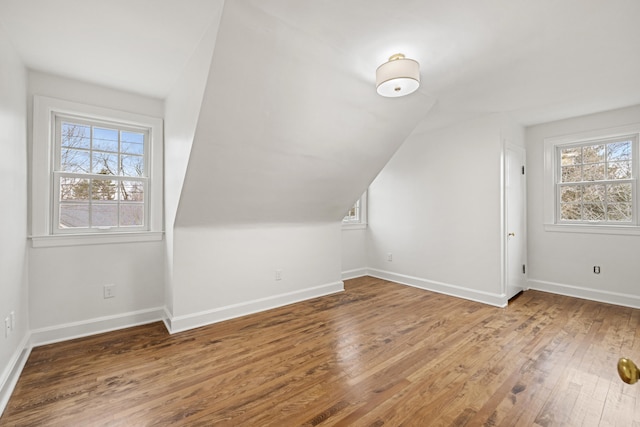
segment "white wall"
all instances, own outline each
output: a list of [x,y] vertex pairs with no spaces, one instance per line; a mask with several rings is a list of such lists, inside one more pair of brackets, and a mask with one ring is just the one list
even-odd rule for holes
[[[30,322],[35,343],[56,340],[131,324],[157,318],[164,301],[164,241],[119,244],[87,245],[68,247],[47,247],[29,248],[29,290]],[[41,95],[156,117],[163,117],[164,105],[162,101],[37,72],[29,72],[29,104],[33,105],[33,95]],[[115,284],[117,295],[112,299],[103,299],[102,288],[104,284]],[[30,107],[29,113],[30,121],[32,112]]]
[[[33,94],[62,99],[75,102],[155,117],[163,117],[164,111],[164,104],[162,100],[113,89],[106,87],[36,71],[29,71],[28,80],[28,86],[29,96],[28,101],[30,109],[33,103]],[[30,116],[33,111],[28,111]]]
[[[262,224],[228,227],[186,228],[177,227],[174,231],[174,317],[169,321],[172,332],[202,325],[342,290],[340,237],[341,222],[325,224],[277,225]],[[275,280],[275,270],[282,270],[282,280]]]
[[[529,264],[529,286],[533,288],[636,307],[640,307],[640,290],[638,286],[640,275],[640,264],[637,259],[640,252],[640,236],[589,234],[545,231],[543,227],[544,138],[603,129],[635,123],[640,123],[640,105],[634,107],[616,110],[533,126],[526,130],[526,140],[528,176],[528,242]],[[593,265],[601,266],[601,274],[597,275],[593,273]]]
[[[27,72],[1,28],[0,29],[0,147],[2,151],[0,158],[0,253],[0,412],[1,414],[17,376],[11,372],[20,363],[21,353],[28,335],[27,282],[27,141],[26,135],[27,119],[26,95],[27,91]],[[15,330],[5,339],[5,319],[12,310],[15,314]]]
[[[492,115],[432,132],[413,135],[406,141],[369,187],[369,215],[367,261],[370,273],[377,276],[462,297],[499,305],[506,303],[502,287],[502,224],[501,157],[503,138],[521,144],[522,130],[503,116]],[[388,261],[388,253],[392,253],[392,261]]]
[[185,67],[165,101],[165,110],[164,114],[165,122],[165,200],[166,274],[165,295],[166,307],[171,315],[173,308],[173,292],[172,287],[173,265],[173,227],[196,128],[209,71],[221,15],[223,2],[219,2],[218,10],[212,16],[212,23]]
[[366,274],[367,263],[367,259],[366,255],[367,251],[367,230],[364,228],[356,228],[348,229],[346,228],[342,230],[342,278],[347,279],[361,276]]

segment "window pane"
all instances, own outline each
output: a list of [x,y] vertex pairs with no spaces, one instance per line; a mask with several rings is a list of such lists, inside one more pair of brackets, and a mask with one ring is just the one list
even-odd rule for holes
[[89,204],[61,204],[59,214],[59,228],[85,228],[89,227]]
[[94,203],[92,206],[92,227],[114,227],[118,225],[118,205],[115,201],[111,203]]
[[581,220],[581,204],[577,203],[570,203],[564,204],[564,202],[561,206],[561,220]]
[[608,165],[608,179],[630,179],[632,176],[631,172],[632,170],[632,163],[629,161],[621,161],[617,162],[610,162]]
[[95,127],[93,129],[93,150],[99,150],[113,152],[118,152],[118,130]]
[[611,221],[628,222],[632,221],[632,208],[630,203],[616,203],[612,204],[607,204],[607,219]]
[[632,218],[631,211],[631,203],[611,203],[607,205],[607,218],[609,221],[630,222]]
[[620,142],[611,143],[607,144],[607,157],[609,161],[627,160],[631,160],[632,150],[632,145],[631,141],[624,141]]
[[565,148],[561,150],[561,166],[578,165],[582,163],[582,150],[580,146],[576,148]]
[[120,203],[120,226],[144,226],[144,205],[141,203]]
[[62,122],[61,127],[61,145],[64,147],[90,149],[90,142],[91,132],[89,126],[65,122]]
[[591,146],[587,146],[583,147],[582,156],[583,154],[583,164],[592,163],[600,163],[605,161],[605,145],[593,145]]
[[114,154],[99,152],[93,152],[92,173],[108,175],[117,175],[118,167],[118,155]]
[[575,203],[581,201],[582,191],[582,187],[579,185],[573,185],[569,186],[561,186],[561,201],[564,203]]
[[121,133],[121,152],[125,153],[141,155],[144,153],[144,133],[129,132],[123,131]]
[[121,158],[121,174],[125,176],[134,176],[139,177],[144,176],[144,159],[142,156],[126,155],[122,155]]
[[117,190],[116,182],[111,180],[92,180],[91,187],[91,198],[94,200],[114,200],[116,199],[115,195]]
[[60,170],[63,171],[79,173],[90,173],[90,155],[89,151],[66,148],[62,148],[60,154]]
[[632,203],[632,184],[615,184],[607,185],[607,203],[618,203],[622,202],[627,203]]
[[583,198],[584,202],[591,202],[603,204],[605,199],[605,185],[583,185]]
[[60,180],[60,201],[71,200],[89,200],[89,180],[87,179],[72,178],[62,177]]
[[605,164],[591,164],[583,166],[583,181],[588,181],[605,180]]
[[581,170],[581,166],[562,166],[562,182],[577,182],[582,181]]
[[585,203],[583,206],[583,220],[590,221],[601,221],[605,219],[604,208],[604,204],[598,203]]
[[144,185],[142,182],[132,181],[122,181],[120,184],[120,196],[122,201],[144,201]]

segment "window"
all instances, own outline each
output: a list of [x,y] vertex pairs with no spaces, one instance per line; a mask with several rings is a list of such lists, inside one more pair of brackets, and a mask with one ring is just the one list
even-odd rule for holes
[[[545,206],[547,229],[554,229],[547,226],[578,226],[573,229],[565,228],[560,231],[594,231],[589,229],[599,229],[603,232],[617,231],[621,233],[638,226],[638,191],[637,187],[638,163],[638,135],[640,127],[626,127],[606,131],[592,132],[588,134],[549,139],[545,141],[547,179],[549,190],[545,192],[545,203],[553,207]],[[553,198],[553,203],[547,203],[547,198]]]
[[367,192],[365,192],[354,204],[349,210],[344,217],[342,222],[343,224],[343,228],[362,228],[366,227],[367,221]]
[[84,120],[79,118],[55,115],[55,164],[53,174],[53,233],[84,232],[111,230],[117,231],[147,230],[148,194],[146,190],[148,179],[145,168],[149,129],[131,127],[120,124],[106,123]]
[[360,210],[361,210],[360,206],[361,202],[359,198],[355,204],[351,207],[343,219],[344,224],[345,223],[359,223],[360,221]]
[[36,96],[34,100],[34,118],[32,200],[32,240],[34,246],[42,246],[131,241],[160,240],[162,235],[162,123],[160,119],[54,99]]
[[559,222],[598,222],[631,224],[633,220],[633,187],[636,181],[632,178],[633,150],[636,140],[634,135],[573,146],[559,146],[557,154],[560,160],[559,165],[557,196],[558,214]]

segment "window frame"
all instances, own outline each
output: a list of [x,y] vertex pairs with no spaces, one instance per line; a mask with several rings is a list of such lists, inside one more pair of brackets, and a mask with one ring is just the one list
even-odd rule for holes
[[[58,99],[35,95],[33,107],[33,126],[31,204],[31,237],[33,247],[61,246],[162,240],[163,232],[163,120],[158,118]],[[64,117],[126,128],[148,129],[148,140],[145,147],[146,193],[145,226],[133,229],[113,228],[100,228],[76,230],[59,230],[56,221],[55,185],[56,162],[58,158],[56,135],[56,117]]]
[[349,219],[346,214],[342,221],[342,229],[363,229],[367,227],[367,199],[368,191],[365,191],[362,195],[352,206],[358,205],[357,210],[358,214],[356,219]]
[[[607,234],[640,235],[640,191],[638,183],[640,152],[640,123],[618,127],[547,138],[544,141],[544,160],[545,174],[544,197],[544,230],[549,231]],[[623,137],[633,137],[632,148],[632,177],[623,181],[632,184],[632,222],[621,223],[605,221],[561,221],[560,216],[560,187],[569,183],[561,183],[561,165],[560,152],[562,148],[578,147],[610,142]],[[610,181],[588,181],[605,184]],[[576,184],[585,184],[584,180]],[[615,180],[612,182],[623,182]]]

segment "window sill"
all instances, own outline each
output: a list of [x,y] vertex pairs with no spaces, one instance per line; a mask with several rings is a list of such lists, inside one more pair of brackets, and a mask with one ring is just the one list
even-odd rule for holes
[[367,224],[365,223],[343,223],[342,225],[342,229],[345,230],[352,230],[365,229],[367,228]]
[[640,226],[626,226],[604,225],[578,224],[544,224],[544,230],[552,232],[565,232],[574,233],[595,234],[624,235],[640,235]]
[[47,247],[78,246],[87,245],[94,245],[143,242],[160,241],[163,239],[163,232],[124,232],[122,233],[96,234],[77,234],[57,235],[31,236],[32,247],[36,248]]

